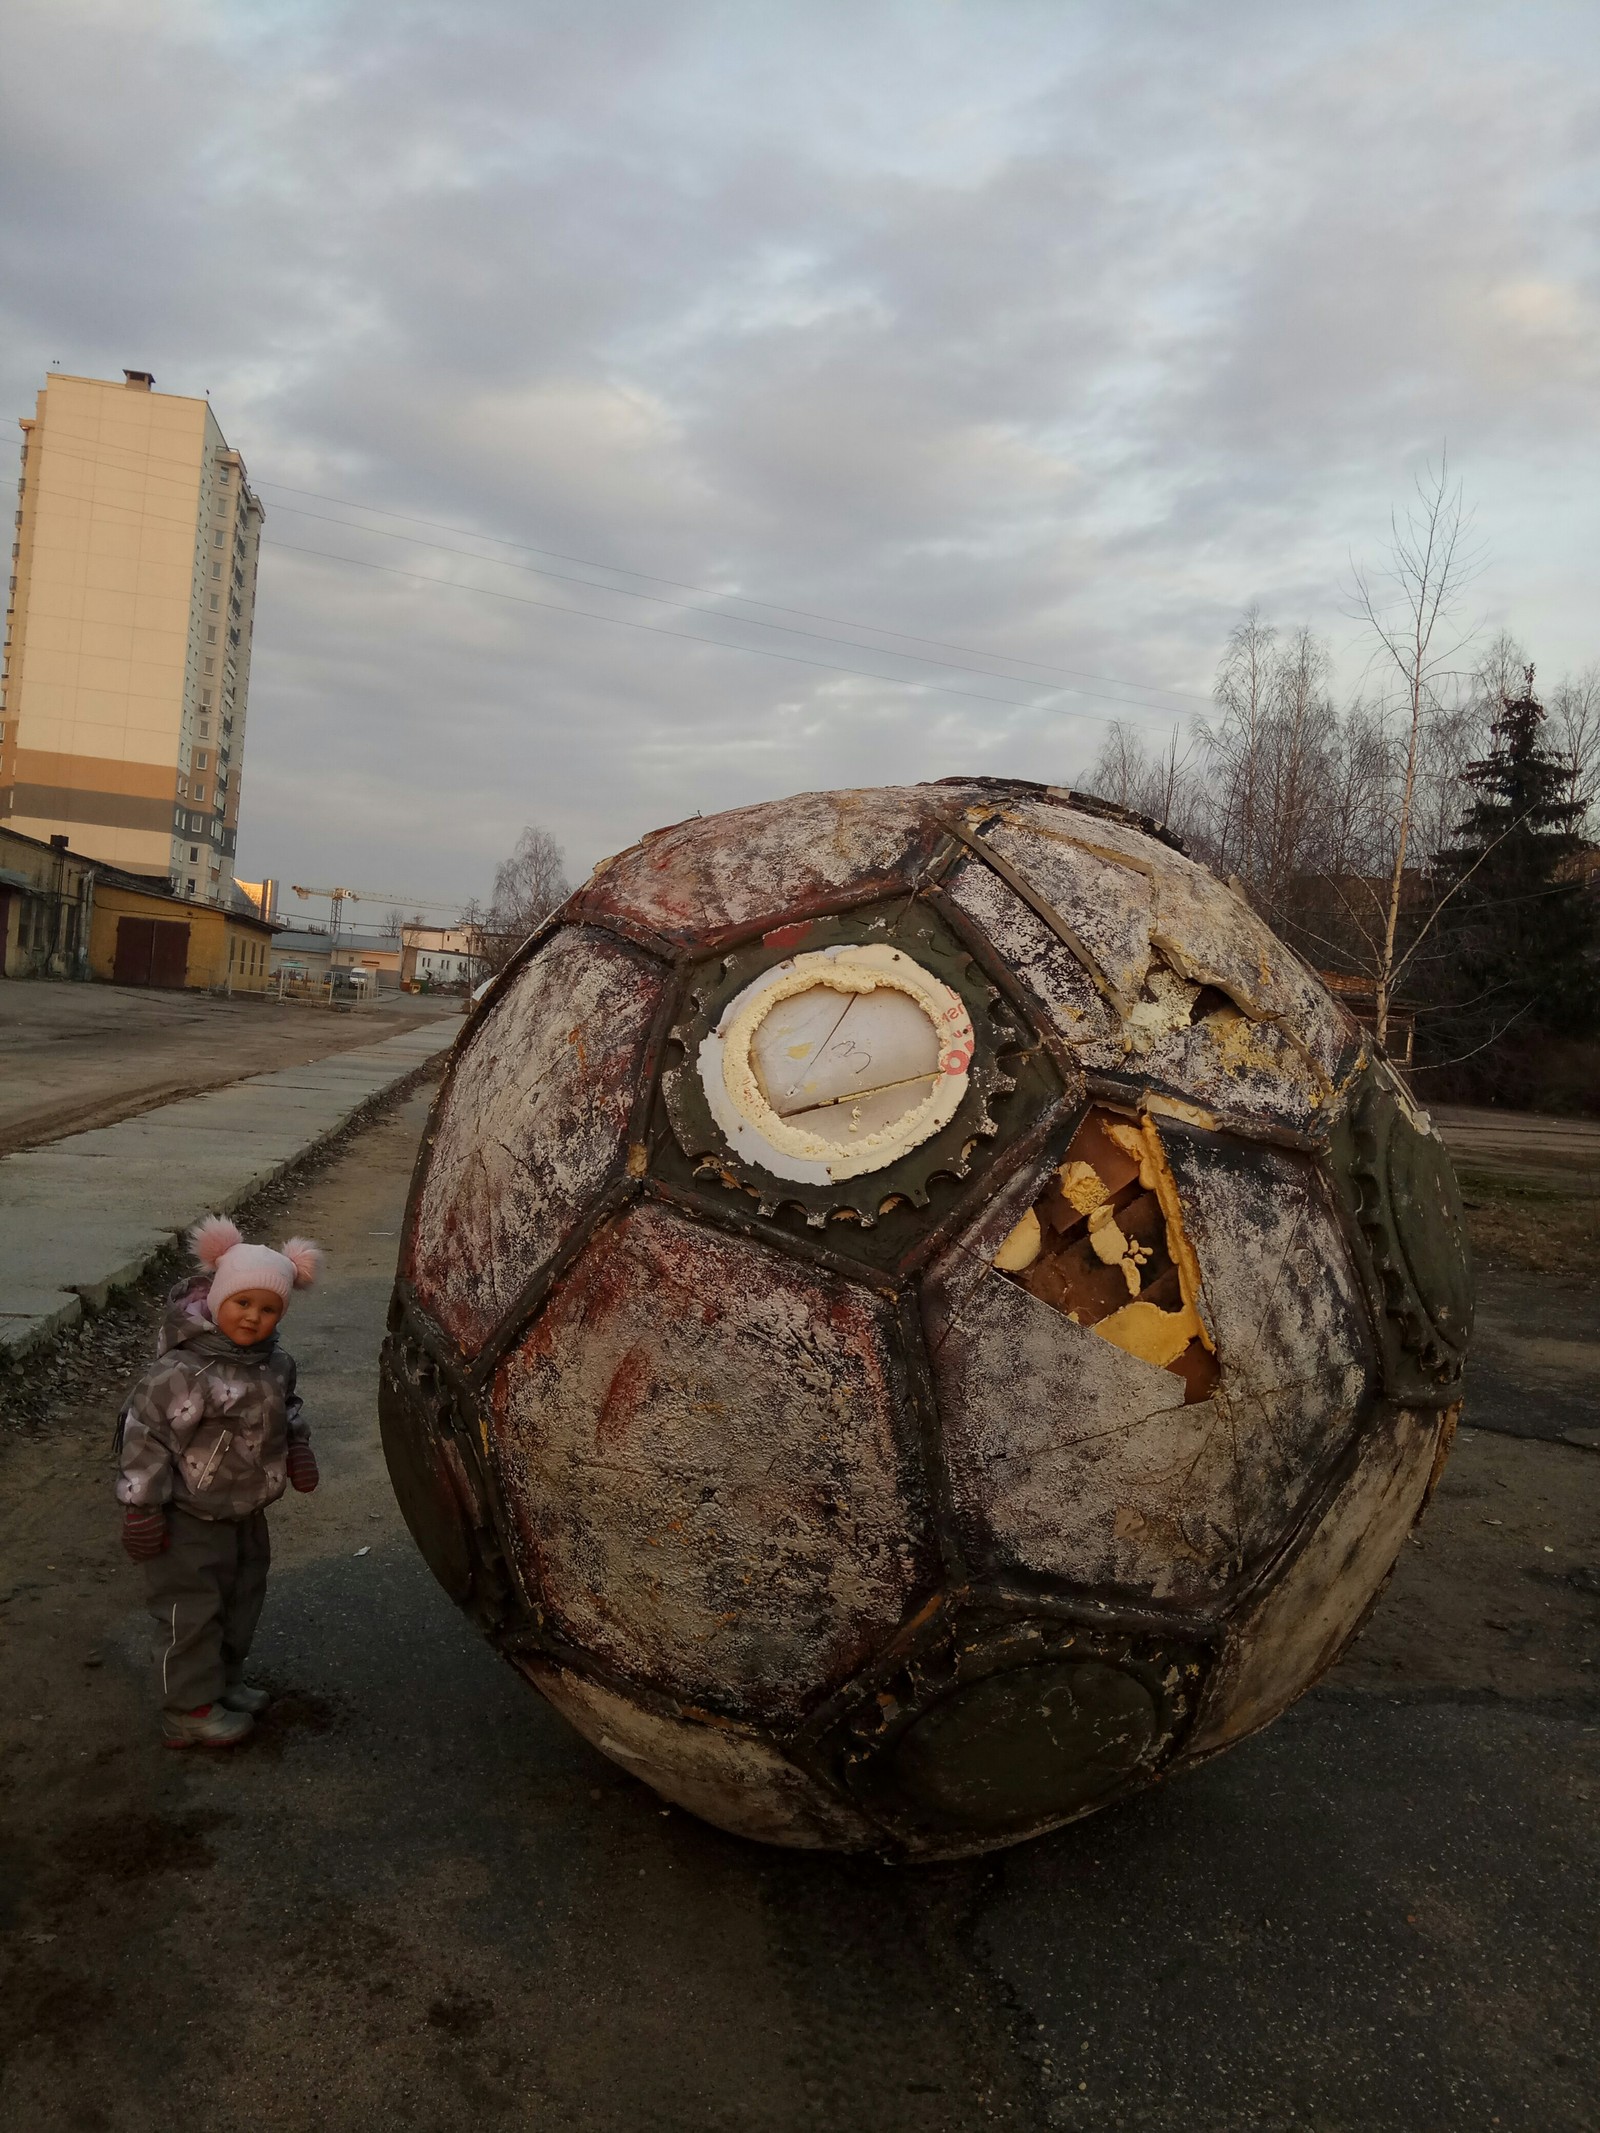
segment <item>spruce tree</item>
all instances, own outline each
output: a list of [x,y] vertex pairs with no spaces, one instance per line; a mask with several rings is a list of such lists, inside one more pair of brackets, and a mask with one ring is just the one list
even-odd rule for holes
[[1441,916],[1437,1008],[1428,1018],[1428,1049],[1440,1062],[1459,1061],[1450,1084],[1462,1094],[1524,1102],[1536,1099],[1541,1085],[1540,1051],[1552,1041],[1588,1037],[1600,1030],[1600,972],[1596,972],[1596,897],[1585,885],[1578,861],[1588,848],[1576,830],[1584,808],[1569,797],[1568,765],[1544,744],[1545,712],[1533,693],[1534,668],[1529,666],[1519,695],[1502,694],[1488,753],[1463,772],[1473,796],[1451,845],[1435,857],[1436,881],[1450,896]]

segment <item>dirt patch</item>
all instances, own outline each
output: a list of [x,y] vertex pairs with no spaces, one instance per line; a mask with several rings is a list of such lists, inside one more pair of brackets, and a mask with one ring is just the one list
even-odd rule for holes
[[1460,1433],[1436,1495],[1418,1531],[1404,1545],[1391,1580],[1367,1627],[1324,1683],[1324,1690],[1451,1698],[1480,1696],[1600,1713],[1600,1469],[1593,1452],[1466,1427]]
[[6,1018],[0,1033],[0,1154],[46,1144],[62,1136],[138,1115],[151,1107],[260,1074],[301,1065],[381,1040],[436,1018],[435,1009],[390,995],[351,1014],[251,997],[220,998],[100,985],[41,981],[6,984]]
[[77,2056],[87,2035],[103,2020],[114,2001],[110,1987],[68,1973],[47,1959],[29,1960],[26,1956],[9,1970],[0,2000],[0,2068],[25,2046],[47,2045],[60,2057],[71,2060]]
[[495,2012],[494,2003],[486,1999],[478,1999],[462,1993],[451,1993],[434,2001],[427,2010],[425,2019],[428,2026],[445,2032],[454,2037],[469,2039],[475,2037]]
[[[333,1700],[301,1688],[291,1688],[274,1694],[274,1701],[257,1721],[254,1732],[241,1751],[258,1760],[277,1761],[300,1735],[317,1739],[330,1733],[340,1721],[341,1714]],[[259,1677],[262,1686],[272,1688],[271,1682],[264,1675]]]
[[208,1840],[209,1833],[231,1822],[235,1817],[216,1810],[195,1810],[179,1814],[152,1812],[81,1818],[55,1840],[56,1855],[69,1865],[78,1884],[97,1877],[127,1884],[171,1872],[205,1870],[216,1866],[216,1855]]

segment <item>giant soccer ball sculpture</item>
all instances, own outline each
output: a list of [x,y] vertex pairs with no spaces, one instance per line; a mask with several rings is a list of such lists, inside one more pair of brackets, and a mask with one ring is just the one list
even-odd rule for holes
[[518,954],[457,1042],[417,1168],[384,1360],[381,1428],[401,1509],[437,1578],[580,1733],[663,1795],[728,1830],[783,1844],[953,1858],[1050,1830],[1221,1749],[1273,1719],[1329,1664],[1362,1620],[1439,1473],[1456,1416],[1471,1297],[1451,1168],[1425,1116],[1326,990],[1232,893],[1147,821],[1064,790],[975,779],[800,797],[664,829],[604,866]]

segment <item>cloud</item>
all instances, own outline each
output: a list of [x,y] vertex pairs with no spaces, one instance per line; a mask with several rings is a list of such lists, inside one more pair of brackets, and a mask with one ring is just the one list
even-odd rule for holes
[[420,896],[479,893],[525,819],[552,827],[580,867],[660,821],[795,789],[982,769],[1070,779],[1121,700],[1155,728],[1201,709],[1222,636],[1243,603],[1329,630],[1360,670],[1338,599],[1350,552],[1373,552],[1415,469],[1448,438],[1492,555],[1479,595],[1555,671],[1597,653],[1579,556],[1597,547],[1595,179],[1600,143],[1594,18],[1563,6],[1128,9],[1028,1],[775,8],[627,0],[598,11],[421,3],[210,8],[171,0],[40,0],[10,10],[0,62],[0,180],[13,207],[0,242],[0,383],[21,413],[50,362],[97,375],[141,363],[170,391],[206,390],[270,508],[256,632],[241,868],[366,882]]

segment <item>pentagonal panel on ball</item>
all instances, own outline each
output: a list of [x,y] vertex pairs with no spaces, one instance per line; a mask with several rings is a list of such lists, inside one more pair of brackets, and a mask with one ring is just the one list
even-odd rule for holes
[[891,1308],[867,1290],[646,1202],[621,1215],[591,1242],[497,1374],[492,1403],[501,1479],[526,1565],[556,1631],[622,1675],[732,1716],[787,1720],[850,1673],[885,1640],[937,1573]]
[[468,1036],[439,1115],[404,1266],[422,1304],[471,1356],[495,1332],[526,1284],[547,1263],[596,1197],[619,1157],[641,1068],[646,1033],[666,975],[661,967],[592,929],[570,928],[557,933],[513,979]]

